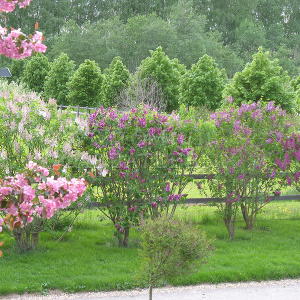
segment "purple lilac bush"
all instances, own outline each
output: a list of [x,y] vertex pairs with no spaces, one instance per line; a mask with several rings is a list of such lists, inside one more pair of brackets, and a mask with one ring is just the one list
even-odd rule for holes
[[[208,181],[208,186],[213,197],[225,197],[225,203],[217,204],[231,239],[234,239],[236,214],[240,208],[247,228],[252,230],[257,215],[262,208],[271,200],[270,195],[279,195],[281,188],[285,186],[290,177],[289,172],[293,172],[292,168],[299,169],[299,149],[296,142],[299,137],[294,136],[295,126],[291,121],[284,110],[277,106],[272,101],[266,104],[260,103],[243,104],[239,107],[230,104],[226,110],[212,114],[211,118],[215,123],[217,130],[217,138],[210,142],[207,154],[206,169],[218,175]],[[293,180],[299,182],[299,173],[294,170]],[[290,171],[285,173],[281,171]]]
[[89,150],[89,154],[98,158],[104,164],[106,169],[100,174],[91,174],[90,180],[97,190],[94,194],[102,206],[101,210],[113,223],[115,227],[120,246],[127,246],[130,227],[140,224],[142,218],[150,217],[154,218],[161,215],[173,215],[178,204],[184,200],[187,195],[183,193],[184,188],[191,179],[185,175],[192,174],[196,165],[197,157],[189,142],[189,135],[184,133],[187,125],[190,133],[193,129],[190,123],[184,122],[177,117],[160,113],[146,106],[142,106],[127,112],[121,113],[111,108],[107,109],[100,108],[94,113],[90,115],[89,124],[89,130],[86,145]]

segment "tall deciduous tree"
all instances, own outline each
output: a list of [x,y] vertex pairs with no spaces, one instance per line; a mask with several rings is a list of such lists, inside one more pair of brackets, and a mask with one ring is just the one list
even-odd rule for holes
[[291,85],[291,79],[278,63],[278,60],[271,60],[269,52],[265,52],[261,47],[258,52],[254,55],[251,63],[247,64],[243,71],[236,73],[232,80],[225,89],[224,94],[226,96],[232,96],[238,104],[249,101],[275,101],[275,103],[285,109],[290,111],[295,108],[295,97],[293,89]]
[[96,106],[100,103],[101,97],[101,91],[102,87],[103,77],[101,70],[95,61],[85,60],[74,73],[67,85],[69,92],[67,98],[69,105],[76,105],[88,107],[92,107]]
[[222,94],[225,84],[225,74],[224,70],[220,70],[217,65],[213,58],[205,54],[197,63],[193,65],[191,69],[187,71],[182,80],[181,85],[181,102],[190,106],[200,107],[203,106],[211,110],[214,110],[219,107],[222,100]]
[[48,74],[50,68],[50,64],[48,59],[45,55],[38,53],[29,59],[25,66],[21,79],[22,82],[24,83],[32,90],[39,93],[42,93],[44,89],[44,85],[46,77]]
[[68,54],[63,53],[50,64],[50,70],[45,80],[44,93],[47,98],[55,98],[59,104],[66,105],[67,103],[67,95],[68,93],[67,84],[74,72],[75,68],[75,63],[69,59]]

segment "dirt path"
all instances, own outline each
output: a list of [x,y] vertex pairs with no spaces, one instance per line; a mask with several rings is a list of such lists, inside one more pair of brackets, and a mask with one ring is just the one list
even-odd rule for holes
[[[300,299],[300,279],[295,280],[289,280],[241,283],[229,283],[214,285],[203,284],[205,285],[182,287],[174,287],[155,289],[153,297],[154,300],[232,300],[296,300]],[[147,294],[147,290],[131,290],[133,291],[113,292],[85,293],[67,294],[53,291],[48,296],[34,295],[18,295],[0,296],[0,299],[11,300],[144,300],[148,299]]]

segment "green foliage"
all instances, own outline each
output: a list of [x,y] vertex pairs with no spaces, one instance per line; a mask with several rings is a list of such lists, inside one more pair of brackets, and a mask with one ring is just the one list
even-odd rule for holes
[[15,81],[16,82],[20,82],[25,66],[27,60],[25,59],[21,60],[12,60],[11,64],[10,64],[9,68],[11,72],[12,76],[11,78],[8,78],[9,82]]
[[47,98],[53,98],[57,100],[58,104],[65,105],[67,104],[67,83],[74,72],[75,66],[74,62],[70,60],[67,54],[62,53],[61,55],[50,64],[50,70],[46,78],[45,82],[44,93]]
[[141,230],[141,241],[142,239],[140,254],[142,258],[142,272],[148,283],[151,287],[159,283],[163,280],[169,280],[179,275],[186,274],[188,271],[197,270],[200,264],[207,256],[209,252],[210,244],[204,232],[200,231],[193,226],[182,221],[174,220],[165,217],[154,220],[150,220],[143,224]]
[[300,110],[300,76],[299,76],[292,81],[292,85],[295,91],[296,105],[297,106],[296,109],[299,114]]
[[294,89],[296,91],[300,89],[300,76],[299,76],[292,81],[292,86]]
[[214,58],[221,67],[226,68],[227,73],[230,77],[243,66],[243,61],[241,60],[230,46],[224,46],[221,35],[217,32],[210,32],[206,31],[207,20],[203,13],[197,14],[192,5],[191,1],[186,1],[180,0],[178,4],[173,6],[170,16],[170,22],[176,33],[176,41],[172,47],[167,47],[167,54],[172,57],[176,57],[188,67],[197,62],[200,57],[206,54],[208,54]]
[[247,61],[251,60],[251,55],[261,46],[266,46],[266,34],[262,24],[258,24],[248,19],[246,19],[241,22],[239,26],[236,30],[235,39],[236,37],[235,46],[239,49],[240,53],[238,54]]
[[205,54],[198,62],[192,66],[191,70],[187,71],[182,80],[180,89],[181,93],[181,102],[190,106],[199,107],[203,106],[211,110],[215,110],[220,106],[222,98],[222,94],[224,87],[225,76],[225,72],[219,69],[213,58]]
[[42,93],[44,89],[44,85],[46,77],[48,74],[50,67],[50,65],[48,59],[45,55],[38,53],[30,58],[26,64],[21,78],[21,81],[25,84],[32,90],[39,93]]
[[179,62],[172,61],[165,53],[160,46],[154,51],[150,51],[151,56],[142,61],[138,71],[139,75],[141,79],[151,79],[158,84],[162,91],[164,97],[167,104],[166,111],[170,112],[178,107],[179,93],[180,72],[179,71],[180,68],[173,65]]
[[275,101],[276,105],[280,105],[284,109],[292,112],[295,108],[295,97],[294,92],[291,86],[291,79],[288,75],[279,65],[277,60],[271,60],[269,52],[265,52],[260,48],[258,52],[254,55],[251,63],[247,64],[243,71],[236,73],[231,82],[226,87],[224,93],[225,96],[232,96],[237,104],[241,104],[242,102],[253,101],[255,102],[260,101]]
[[128,70],[122,61],[120,57],[115,57],[111,63],[109,67],[106,72],[104,81],[103,86],[103,102],[106,107],[112,106],[116,105],[120,94],[124,89],[128,87],[130,74]]
[[[258,46],[264,46],[273,53],[279,59],[282,66],[293,75],[299,73],[300,63],[300,49],[299,0],[241,0],[237,1],[229,0],[192,0],[188,1],[180,0],[147,0],[143,1],[135,0],[78,0],[74,1],[64,0],[56,1],[50,0],[34,1],[28,8],[16,11],[6,16],[6,23],[8,28],[16,24],[29,33],[33,30],[32,26],[36,21],[40,23],[40,30],[45,33],[48,50],[47,55],[52,58],[56,57],[62,52],[66,52],[78,65],[86,59],[94,59],[102,69],[107,67],[114,56],[120,56],[130,71],[134,70],[147,55],[148,51],[161,45],[170,57],[177,57],[189,67],[205,54],[209,55],[215,58],[220,67],[225,68],[230,78],[249,59]],[[87,47],[91,42],[94,47]]]
[[77,105],[87,107],[92,107],[96,106],[100,103],[101,97],[101,93],[103,78],[103,76],[99,67],[95,61],[85,60],[74,73],[67,85],[69,90],[67,98],[69,105]]

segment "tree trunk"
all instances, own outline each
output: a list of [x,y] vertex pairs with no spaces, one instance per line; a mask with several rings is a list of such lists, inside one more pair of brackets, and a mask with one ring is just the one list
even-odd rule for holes
[[18,251],[23,252],[25,252],[36,249],[37,245],[39,241],[39,232],[31,232],[23,228],[21,229],[14,230],[13,234],[15,238]]
[[235,233],[235,220],[231,217],[227,218],[224,218],[224,222],[227,229],[229,235],[229,239],[232,240],[234,239]]
[[119,247],[123,247],[127,248],[128,247],[129,233],[129,228],[130,230],[129,226],[127,229],[127,226],[124,230],[124,233],[120,234],[121,233],[117,232],[118,242]]
[[129,235],[129,228],[126,227],[125,229],[123,243],[123,247],[127,247],[126,248],[128,247]]
[[151,284],[149,287],[149,300],[152,300],[152,296],[153,288]]
[[252,230],[254,225],[255,217],[255,215],[251,214],[249,214],[247,207],[247,205],[241,203],[241,211],[243,216],[244,222],[245,220],[246,228],[244,229],[251,230]]

